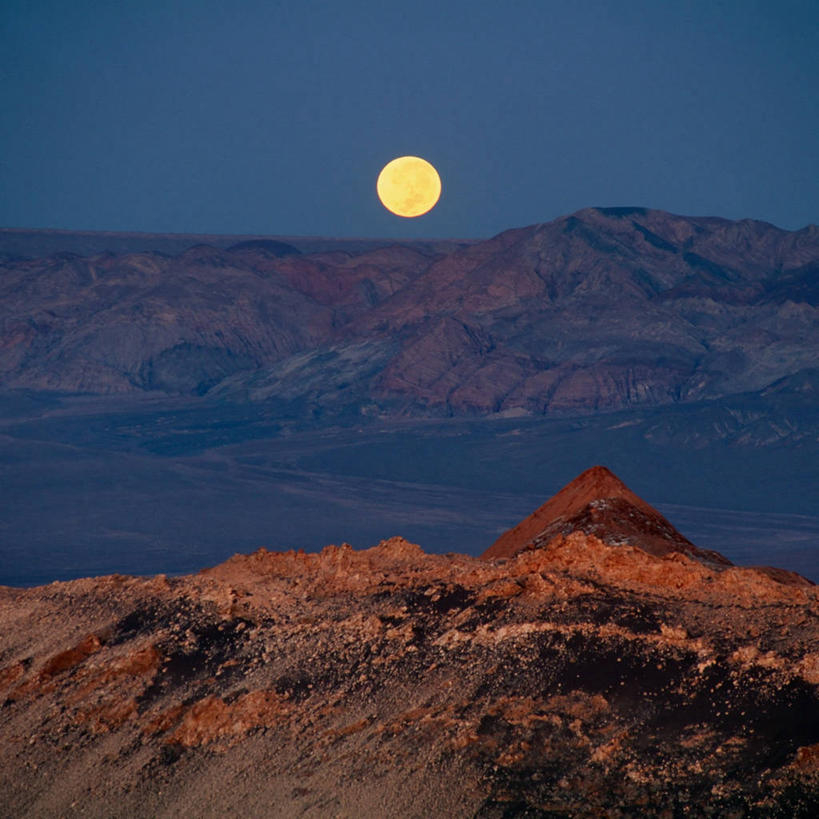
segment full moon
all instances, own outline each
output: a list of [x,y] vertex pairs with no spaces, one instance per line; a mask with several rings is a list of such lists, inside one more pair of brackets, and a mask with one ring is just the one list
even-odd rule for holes
[[378,196],[385,208],[397,215],[408,218],[423,215],[432,209],[438,201],[441,191],[441,180],[434,166],[422,158],[412,156],[402,156],[391,161],[383,168],[378,177],[376,185]]

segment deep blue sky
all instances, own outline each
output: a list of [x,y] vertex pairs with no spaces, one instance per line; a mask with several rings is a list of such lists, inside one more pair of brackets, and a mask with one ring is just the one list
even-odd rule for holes
[[[0,225],[84,229],[362,236],[488,236],[510,227],[545,221],[589,205],[645,205],[687,214],[761,218],[792,229],[819,220],[819,4],[816,0],[576,0],[466,1],[264,0],[2,0],[0,17]],[[402,153],[423,155],[440,169],[443,197],[431,214],[405,221],[384,211],[375,197],[375,179],[383,163]]]

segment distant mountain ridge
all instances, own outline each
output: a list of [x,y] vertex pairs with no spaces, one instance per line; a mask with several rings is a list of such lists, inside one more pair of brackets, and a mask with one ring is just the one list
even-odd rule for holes
[[685,217],[643,208],[590,208],[551,222],[510,230],[488,240],[471,243],[417,243],[312,253],[288,240],[281,246],[259,238],[220,248],[193,247],[171,256],[150,252],[15,259],[0,261],[0,386],[75,392],[114,393],[157,390],[172,394],[212,394],[235,400],[299,402],[306,412],[331,417],[343,412],[364,415],[458,415],[571,413],[694,401],[759,390],[815,367],[819,339],[819,227],[785,232],[762,221]]
[[[157,252],[175,256],[198,244],[207,244],[223,250],[245,242],[276,242],[290,245],[302,253],[337,251],[359,253],[396,244],[398,240],[373,238],[300,236],[249,234],[164,233],[129,231],[92,231],[44,228],[24,228],[0,227],[0,255],[12,258],[44,258],[60,252],[69,252],[84,256],[91,256],[107,252],[123,255],[132,253]],[[400,242],[431,252],[447,252],[476,240],[464,239],[408,239]]]

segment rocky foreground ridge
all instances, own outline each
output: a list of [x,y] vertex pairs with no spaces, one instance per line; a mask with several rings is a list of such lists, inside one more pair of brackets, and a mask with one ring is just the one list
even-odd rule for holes
[[[183,815],[358,816],[815,816],[819,807],[819,589],[805,580],[736,566],[683,548],[647,551],[622,539],[615,546],[579,527],[495,560],[428,553],[398,537],[367,550],[329,546],[319,553],[257,551],[188,577],[110,576],[0,592],[0,784],[2,815],[179,816]],[[606,476],[596,468],[563,491],[575,498]]]

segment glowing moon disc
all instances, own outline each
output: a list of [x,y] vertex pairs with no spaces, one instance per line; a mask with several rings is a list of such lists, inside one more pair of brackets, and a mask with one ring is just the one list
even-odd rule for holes
[[440,197],[441,189],[441,180],[435,168],[424,159],[413,156],[402,156],[391,161],[383,168],[378,177],[376,186],[379,198],[383,205],[394,214],[404,217],[416,217],[425,214],[434,207]]

